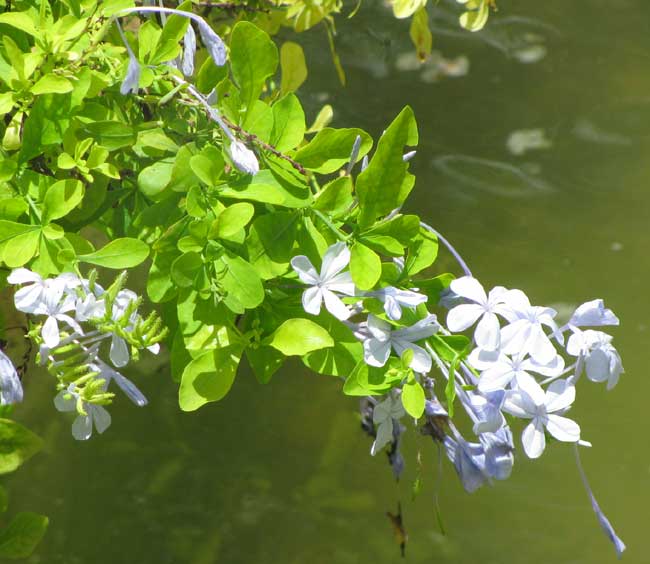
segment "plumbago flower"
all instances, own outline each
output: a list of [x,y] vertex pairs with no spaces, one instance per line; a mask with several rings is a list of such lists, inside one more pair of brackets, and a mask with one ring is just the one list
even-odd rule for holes
[[399,420],[406,415],[404,408],[400,399],[395,399],[390,393],[385,400],[374,407],[373,416],[373,421],[376,426],[376,437],[373,443],[370,451],[373,456],[387,445],[393,441],[394,431],[394,425],[399,426]]
[[467,276],[451,281],[450,289],[455,295],[464,298],[472,303],[458,305],[451,309],[447,317],[447,326],[451,332],[461,332],[473,325],[480,319],[474,334],[475,343],[482,349],[490,351],[498,350],[500,343],[500,325],[497,315],[505,316],[508,312],[505,299],[506,289],[502,287],[497,287],[491,290],[488,296],[481,284],[474,278]]
[[[124,276],[119,276],[107,291],[94,281],[94,272],[87,280],[69,272],[44,281],[38,274],[23,268],[14,270],[8,278],[9,283],[25,285],[15,293],[16,308],[35,317],[46,316],[45,322],[40,326],[40,333],[36,333],[40,360],[59,381],[60,392],[55,399],[55,406],[60,411],[76,411],[78,415],[72,426],[73,436],[80,441],[91,437],[93,426],[100,434],[110,425],[110,416],[104,406],[110,404],[114,395],[107,390],[112,380],[138,406],[147,405],[147,399],[133,383],[102,360],[100,356],[102,342],[110,338],[109,357],[114,366],[121,367],[128,363],[131,350],[146,348],[155,354],[159,350],[159,341],[166,335],[158,317],[153,314],[144,319],[136,311],[141,299],[133,292],[123,288]],[[13,378],[8,366],[0,357],[0,387],[9,389],[2,376]],[[63,322],[66,328],[59,327],[58,322]],[[12,397],[18,397],[15,390]]]
[[546,444],[544,430],[548,431],[553,437],[560,441],[577,443],[580,439],[580,426],[573,421],[558,414],[566,411],[575,400],[575,387],[564,380],[557,380],[550,384],[545,393],[539,384],[533,380],[525,379],[518,383],[518,390],[508,392],[504,405],[504,410],[517,417],[532,420],[524,429],[522,436],[522,444],[527,455],[531,458],[538,458],[543,453]]
[[402,316],[402,308],[413,310],[419,305],[427,302],[428,298],[424,295],[411,290],[402,290],[393,286],[389,286],[375,291],[364,292],[364,296],[373,297],[383,302],[384,310],[388,318],[394,321],[399,321]]
[[413,357],[410,363],[410,368],[419,373],[427,373],[431,370],[432,360],[426,350],[415,343],[431,336],[437,332],[439,328],[436,316],[432,314],[407,328],[394,329],[391,324],[372,315],[368,315],[367,327],[369,335],[363,342],[365,362],[370,366],[383,367],[387,362],[392,350],[400,357],[407,350],[413,351]]
[[342,272],[348,265],[350,261],[350,252],[344,242],[338,242],[328,248],[323,258],[320,273],[317,272],[308,257],[301,255],[294,257],[291,261],[291,266],[302,282],[311,286],[302,294],[302,304],[306,312],[315,315],[319,315],[322,303],[330,313],[340,320],[348,319],[352,315],[350,311],[337,294],[351,296],[355,295],[355,288],[349,272]]
[[4,352],[0,351],[0,405],[8,405],[21,402],[23,398],[23,387],[14,364]]
[[71,383],[68,388],[60,391],[54,399],[54,404],[57,410],[63,412],[70,412],[74,411],[79,412],[72,425],[72,434],[75,439],[80,440],[86,440],[90,438],[94,427],[100,435],[111,425],[111,417],[109,412],[102,406],[87,402],[82,399],[79,393],[75,391],[75,386]]

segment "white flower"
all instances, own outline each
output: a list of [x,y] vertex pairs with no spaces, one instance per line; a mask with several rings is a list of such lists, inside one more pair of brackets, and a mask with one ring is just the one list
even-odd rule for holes
[[372,315],[368,316],[367,326],[370,336],[363,341],[364,353],[364,359],[367,364],[378,367],[384,366],[388,359],[392,348],[400,358],[407,349],[413,351],[413,358],[409,366],[415,371],[421,373],[427,373],[431,370],[432,360],[426,350],[414,343],[435,334],[439,328],[435,315],[431,314],[410,327],[394,330],[390,324]]
[[575,399],[575,387],[564,380],[558,380],[550,384],[545,393],[539,384],[533,380],[524,379],[517,390],[508,392],[504,405],[504,410],[514,416],[531,420],[522,433],[522,442],[526,455],[531,458],[538,458],[544,451],[546,442],[544,428],[557,440],[567,442],[576,442],[580,440],[580,426],[572,420],[556,414],[557,411],[562,413],[568,409]]
[[375,442],[372,444],[370,453],[373,456],[393,440],[393,434],[394,420],[398,420],[406,414],[402,404],[401,399],[394,399],[390,394],[386,399],[374,407],[373,414],[373,423],[377,425]]
[[468,359],[473,366],[482,372],[478,382],[478,388],[481,393],[486,393],[506,388],[514,379],[518,384],[524,379],[534,378],[528,373],[533,372],[549,377],[559,376],[564,369],[564,359],[556,354],[551,361],[545,364],[540,364],[532,358],[526,358],[519,355],[510,357],[502,353],[487,352],[479,349],[474,349]]
[[[474,415],[476,419],[473,428],[473,432],[477,435],[484,433],[494,433],[506,425],[505,419],[501,411],[505,397],[505,392],[502,390],[492,392],[483,394],[468,392],[467,396],[469,400],[469,404],[468,408]],[[461,400],[466,396],[462,395]]]
[[592,326],[619,325],[619,320],[615,314],[609,309],[605,308],[604,303],[602,299],[596,299],[581,305],[577,308],[568,324],[573,327]]
[[[98,433],[102,433],[111,425],[111,417],[108,411],[102,406],[81,401],[85,415],[80,412],[72,424],[72,434],[75,439],[80,440],[87,440],[92,434],[93,424]],[[77,411],[77,404],[80,399],[79,394],[74,391],[74,386],[72,383],[67,389],[60,391],[54,399],[54,403],[57,410],[62,412]]]
[[189,24],[183,38],[183,50],[181,64],[181,68],[183,75],[187,77],[192,75],[194,72],[194,59],[196,51],[196,35],[190,22]]
[[65,292],[66,286],[56,279],[53,280],[46,280],[46,289],[40,302],[36,304],[31,313],[38,315],[46,315],[47,318],[42,327],[41,334],[46,346],[50,349],[55,348],[60,343],[60,335],[58,321],[64,322],[78,334],[83,336],[83,330],[79,324],[70,316],[65,313],[75,309],[76,301],[74,296]]
[[77,321],[83,322],[92,319],[103,318],[106,313],[106,305],[103,299],[99,299],[93,294],[88,293],[85,298],[77,300],[75,307],[75,317]]
[[474,334],[475,342],[479,348],[492,351],[497,350],[500,345],[500,325],[497,314],[504,316],[506,312],[504,295],[508,291],[502,287],[495,287],[486,295],[484,288],[475,278],[465,276],[451,282],[450,290],[456,295],[475,303],[458,305],[449,311],[447,318],[447,326],[451,332],[460,332],[471,326],[480,318]]
[[126,75],[120,87],[120,92],[122,95],[126,95],[130,93],[137,94],[139,87],[139,82],[141,69],[138,60],[129,49],[129,61]]
[[[116,334],[112,334],[109,356],[112,363],[117,367],[122,367],[129,363],[130,355],[128,345],[124,339]],[[127,289],[119,291],[112,305],[112,317],[113,321],[119,321],[126,312],[132,302],[136,301],[138,297],[133,291]],[[129,325],[125,328],[128,330],[135,321],[137,317],[137,313],[135,311],[130,314]]]
[[148,400],[132,381],[110,367],[100,359],[96,357],[94,361],[89,365],[90,369],[99,372],[98,378],[103,378],[106,383],[106,390],[113,379],[117,385],[133,403],[141,407],[148,404]]
[[364,293],[364,295],[376,298],[383,302],[386,315],[392,320],[397,321],[402,318],[402,307],[413,309],[418,305],[427,302],[427,296],[410,290],[403,290],[390,286],[374,291]]
[[620,376],[624,371],[621,358],[617,350],[611,345],[612,337],[604,332],[590,330],[582,331],[574,328],[574,333],[568,338],[567,351],[572,356],[581,357],[585,359],[587,377],[594,382],[607,382],[607,389],[611,390],[617,383]]
[[72,273],[63,273],[55,278],[44,280],[40,275],[25,268],[19,268],[13,270],[6,280],[11,284],[28,284],[15,292],[14,300],[15,306],[19,311],[27,313],[33,313],[37,306],[42,305],[45,299],[46,294],[50,292],[56,287],[61,287],[63,292],[69,293],[82,283],[76,275]]
[[233,140],[230,144],[227,149],[229,155],[237,169],[246,174],[254,175],[259,172],[259,163],[254,152],[246,147],[241,141]]
[[527,296],[519,290],[510,290],[504,296],[509,310],[505,315],[510,324],[501,330],[501,339],[502,353],[523,356],[528,353],[537,362],[541,364],[548,364],[557,355],[557,351],[544,331],[543,325],[550,327],[558,339],[562,338],[554,321],[557,312],[551,308],[535,306],[531,306]]
[[211,57],[217,66],[223,66],[226,61],[226,47],[223,41],[205,21],[198,19],[197,22],[202,40],[206,47]]
[[350,296],[354,295],[355,289],[351,276],[349,272],[341,272],[350,262],[350,252],[344,242],[338,242],[328,248],[323,258],[320,274],[316,270],[308,258],[302,254],[291,259],[291,264],[302,282],[311,286],[302,294],[302,304],[306,312],[316,315],[320,313],[322,303],[324,303],[327,310],[340,320],[345,320],[350,316],[350,312],[346,306],[335,293],[336,292]]
[[9,358],[4,352],[0,351],[0,405],[6,405],[21,402],[23,398],[23,390],[21,382],[15,367]]

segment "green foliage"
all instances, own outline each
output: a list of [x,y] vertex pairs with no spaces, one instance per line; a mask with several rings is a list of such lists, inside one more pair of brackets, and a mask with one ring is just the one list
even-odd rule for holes
[[35,454],[42,448],[42,440],[32,432],[13,420],[7,419],[0,419],[0,474],[6,474],[14,471]]

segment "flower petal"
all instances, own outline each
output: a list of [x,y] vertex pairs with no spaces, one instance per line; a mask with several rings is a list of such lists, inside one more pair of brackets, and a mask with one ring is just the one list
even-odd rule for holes
[[23,284],[29,282],[43,283],[43,281],[40,275],[25,268],[21,268],[13,269],[7,278],[7,282],[11,284]]
[[349,318],[351,314],[351,312],[338,296],[325,287],[321,290],[326,310],[339,320],[345,320]]
[[532,459],[540,457],[545,448],[545,441],[544,428],[541,422],[538,418],[536,418],[527,425],[522,434],[522,445],[527,456]]
[[549,414],[546,426],[549,433],[555,438],[560,441],[569,442],[577,442],[580,438],[580,427],[575,421],[555,414]]
[[41,334],[46,345],[50,349],[54,348],[58,345],[60,341],[60,337],[58,325],[56,317],[49,316],[43,325],[41,330]]
[[492,313],[486,312],[482,317],[477,326],[474,335],[477,346],[488,351],[494,351],[499,349],[500,343],[500,324],[496,314]]
[[325,282],[329,281],[349,264],[351,255],[350,251],[344,242],[339,241],[328,248],[323,258],[320,275],[322,280]]
[[85,440],[89,439],[92,434],[92,418],[90,412],[86,415],[78,415],[75,419],[72,425],[72,433],[73,437],[77,440]]
[[371,366],[381,367],[385,365],[390,355],[391,349],[391,342],[377,339],[375,338],[371,338],[363,341],[364,355],[364,359],[367,364]]
[[478,388],[481,393],[489,393],[501,389],[505,389],[515,376],[515,372],[514,372],[511,364],[506,362],[498,362],[493,364],[490,368],[482,372],[478,381]]
[[334,276],[325,283],[327,289],[347,295],[352,297],[356,292],[356,288],[352,280],[351,273],[349,272],[343,272]]
[[76,411],[76,397],[67,390],[62,390],[54,397],[54,404],[56,409],[61,412]]
[[575,400],[576,391],[574,386],[565,380],[556,380],[550,384],[545,393],[546,398],[545,401],[547,412],[550,413],[567,409]]
[[475,304],[463,304],[456,306],[448,312],[447,319],[447,326],[450,331],[455,333],[463,331],[473,325],[485,311],[482,306]]
[[291,258],[291,265],[293,269],[298,275],[302,282],[309,285],[317,285],[320,281],[319,275],[309,259],[303,255],[299,255]]
[[6,405],[21,402],[23,398],[23,389],[22,384],[15,367],[7,355],[0,351],[0,405]]
[[432,365],[432,360],[426,350],[419,346],[407,341],[393,340],[393,347],[396,353],[401,357],[402,355],[407,349],[413,351],[413,357],[410,364],[410,368],[419,373],[424,374],[430,372]]
[[392,442],[393,436],[393,423],[392,418],[388,418],[378,425],[375,440],[372,445],[370,452],[372,456],[376,455],[383,447]]
[[486,305],[487,303],[487,296],[483,287],[477,279],[469,276],[466,276],[453,280],[450,285],[451,290],[456,294],[479,304]]
[[92,418],[95,425],[96,430],[101,434],[110,426],[111,422],[111,418],[110,414],[103,406],[99,405],[88,405],[89,411],[92,415]]
[[323,293],[320,287],[316,286],[312,286],[304,291],[302,295],[302,304],[305,311],[313,315],[320,315],[321,306],[323,299]]
[[128,364],[130,356],[128,346],[126,342],[123,338],[113,335],[109,354],[111,361],[116,367],[122,367]]

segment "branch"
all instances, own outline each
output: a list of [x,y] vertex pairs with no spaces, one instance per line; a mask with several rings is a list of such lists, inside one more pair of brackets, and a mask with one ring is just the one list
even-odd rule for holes
[[302,165],[287,155],[282,153],[271,145],[265,142],[255,135],[246,131],[223,116],[220,118],[233,130],[239,134],[239,136],[245,139],[249,142],[257,145],[279,158],[284,160],[290,163],[292,167],[305,176],[309,175]]

